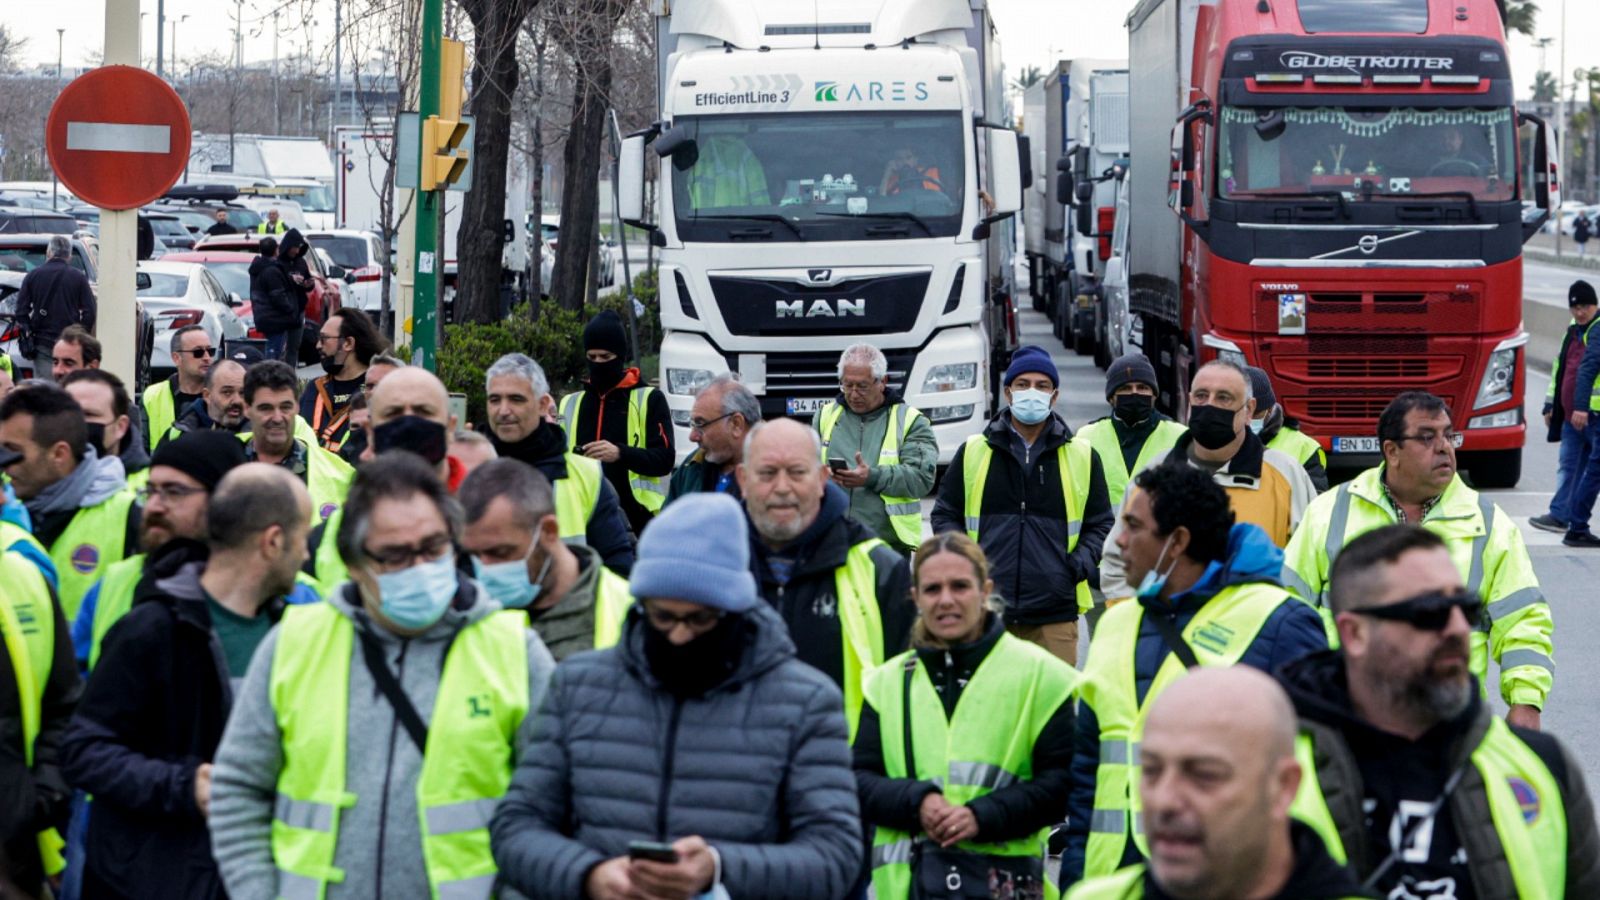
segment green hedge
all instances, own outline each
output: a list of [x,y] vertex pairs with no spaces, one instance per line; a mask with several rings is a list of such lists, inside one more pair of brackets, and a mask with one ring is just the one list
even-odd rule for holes
[[[442,345],[438,353],[438,374],[450,391],[468,396],[468,416],[474,423],[486,419],[485,373],[495,360],[508,353],[522,352],[540,363],[550,380],[552,392],[558,397],[580,387],[587,370],[582,345],[582,329],[588,318],[601,309],[614,309],[627,320],[626,297],[621,291],[601,298],[596,307],[587,308],[584,315],[548,301],[541,304],[539,319],[530,321],[528,305],[518,305],[507,319],[489,325],[470,323],[444,325]],[[648,272],[636,276],[634,292],[646,310],[639,322],[641,356],[655,357],[659,352],[661,332],[654,273]]]

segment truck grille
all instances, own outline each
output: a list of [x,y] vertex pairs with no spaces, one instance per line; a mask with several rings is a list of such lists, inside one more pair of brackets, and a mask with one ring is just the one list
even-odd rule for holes
[[905,333],[913,330],[924,305],[931,273],[924,271],[895,275],[881,275],[843,280],[830,286],[816,287],[790,281],[712,275],[709,279],[713,298],[730,333],[741,336],[762,337],[791,335],[816,336]]
[[1313,382],[1371,380],[1397,381],[1415,386],[1457,377],[1462,369],[1462,358],[1451,356],[1398,357],[1288,356],[1274,358],[1271,362],[1273,372],[1287,379]]

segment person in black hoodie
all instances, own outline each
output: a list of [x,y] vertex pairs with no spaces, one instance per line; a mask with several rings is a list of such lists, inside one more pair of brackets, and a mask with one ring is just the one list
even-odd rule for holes
[[289,332],[296,326],[298,318],[297,299],[287,268],[279,254],[280,248],[275,238],[262,238],[259,247],[260,254],[251,263],[248,271],[250,277],[252,310],[256,329],[266,338],[266,358],[284,360],[288,350],[286,343]]
[[[999,605],[982,551],[963,533],[947,533],[926,540],[916,553],[913,577],[916,618],[911,651],[869,674],[852,758],[864,820],[876,850],[872,875],[879,900],[903,900],[916,874],[896,870],[898,855],[886,849],[916,836],[964,855],[987,856],[986,851],[966,845],[1035,840],[1038,852],[991,858],[984,863],[1031,879],[1035,887],[1043,886],[1043,871],[1030,872],[1026,860],[1043,858],[1045,829],[1061,820],[1069,788],[1074,726],[1071,700],[1079,675],[1050,654],[1009,634],[994,609]],[[1028,769],[1030,774],[1011,783],[962,779],[961,762],[986,764],[1012,773]],[[906,741],[906,723],[940,721],[932,730],[912,723],[915,740]],[[948,746],[940,746],[926,736],[949,731]],[[908,771],[904,747],[911,746],[916,771]],[[1019,704],[1003,711],[999,708],[1014,698]],[[1028,896],[1024,886],[1018,885],[1016,897]]]
[[[909,599],[910,578],[905,558],[848,515],[849,499],[843,490],[829,481],[820,457],[820,440],[817,433],[794,419],[777,419],[756,424],[747,440],[745,457],[737,472],[750,524],[752,569],[763,597],[779,612],[794,640],[800,660],[822,671],[842,687],[852,734],[861,699],[861,680],[867,671],[906,647],[915,610]],[[871,585],[871,597],[840,597],[840,584]]]
[[1151,851],[1149,863],[1139,863],[1079,885],[1067,895],[1074,900],[1135,900],[1139,898],[1255,898],[1259,900],[1330,900],[1372,896],[1332,857],[1311,827],[1290,817],[1290,809],[1304,774],[1295,757],[1295,717],[1288,698],[1270,676],[1250,667],[1203,667],[1179,678],[1150,706],[1139,754],[1143,770],[1140,792]]
[[108,633],[99,662],[63,741],[63,772],[71,784],[94,795],[88,835],[83,896],[95,898],[218,898],[226,895],[212,855],[206,822],[210,799],[211,762],[231,711],[233,695],[257,645],[279,617],[304,557],[311,506],[305,487],[289,473],[265,464],[248,464],[231,471],[217,487],[207,511],[209,544],[172,540],[153,555],[130,612]]
[[[521,353],[504,354],[486,372],[487,408],[492,441],[498,456],[515,459],[537,469],[549,479],[556,492],[556,511],[563,538],[583,537],[587,545],[599,552],[606,566],[619,574],[628,574],[634,562],[634,536],[623,513],[615,487],[604,477],[599,462],[568,452],[569,441],[562,427],[553,420],[554,405],[545,373],[536,361]],[[593,491],[594,498],[587,507],[563,505],[562,491]],[[576,519],[581,512],[585,517],[581,523]]]
[[1302,740],[1316,768],[1296,802],[1296,815],[1311,824],[1351,867],[1385,896],[1490,900],[1539,897],[1600,897],[1600,836],[1580,763],[1552,736],[1508,724],[1489,710],[1468,665],[1471,634],[1484,612],[1481,599],[1467,590],[1443,541],[1434,533],[1413,525],[1393,525],[1364,534],[1343,548],[1331,573],[1331,599],[1342,649],[1307,656],[1278,672],[1299,715]]

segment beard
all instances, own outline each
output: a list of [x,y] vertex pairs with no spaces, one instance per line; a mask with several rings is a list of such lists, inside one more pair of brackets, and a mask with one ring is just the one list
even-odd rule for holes
[[1411,662],[1399,648],[1388,646],[1381,640],[1376,641],[1369,664],[1375,683],[1388,703],[1417,721],[1439,723],[1456,718],[1469,706],[1472,695],[1472,680],[1468,674],[1469,643],[1463,638],[1443,641],[1421,662]]
[[771,507],[762,507],[759,512],[753,505],[749,507],[749,516],[757,531],[767,541],[781,544],[795,540],[805,531],[809,524],[795,506],[785,506],[779,508],[795,510],[796,514],[793,518],[782,521],[776,520],[771,514]]

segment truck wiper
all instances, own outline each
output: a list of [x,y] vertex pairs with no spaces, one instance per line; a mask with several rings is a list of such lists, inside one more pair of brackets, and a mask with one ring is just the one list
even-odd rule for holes
[[1416,193],[1378,193],[1373,196],[1391,199],[1432,198],[1457,198],[1466,200],[1470,213],[1474,219],[1481,219],[1475,196],[1472,192],[1463,190],[1455,191],[1424,192]]
[[925,220],[913,213],[905,211],[885,211],[854,214],[844,213],[817,212],[817,216],[848,218],[863,218],[894,219],[912,222],[919,226],[929,238],[933,236],[931,228]]
[[1331,198],[1336,200],[1342,217],[1348,219],[1352,217],[1347,202],[1344,190],[1329,190],[1327,191],[1289,192],[1277,192],[1270,194],[1237,197],[1237,199],[1261,202],[1268,202],[1279,199],[1324,199]]
[[785,226],[800,240],[805,240],[804,234],[794,222],[783,216],[774,214],[733,214],[728,215],[698,215],[691,217],[695,221],[710,221],[714,220],[727,221],[731,220],[776,222]]

